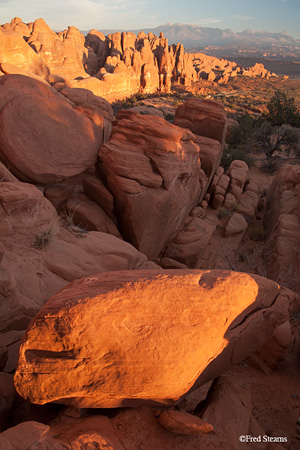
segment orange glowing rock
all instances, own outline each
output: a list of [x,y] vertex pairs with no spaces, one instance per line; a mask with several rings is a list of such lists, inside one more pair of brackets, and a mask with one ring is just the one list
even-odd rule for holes
[[78,407],[111,407],[149,405],[174,405],[188,392],[223,373],[255,351],[272,335],[274,328],[287,319],[289,303],[294,294],[280,287],[274,282],[255,275],[227,271],[179,270],[145,270],[112,272],[98,274],[73,282],[53,296],[32,321],[22,341],[18,367],[15,377],[15,387],[21,396],[35,403],[57,402]]

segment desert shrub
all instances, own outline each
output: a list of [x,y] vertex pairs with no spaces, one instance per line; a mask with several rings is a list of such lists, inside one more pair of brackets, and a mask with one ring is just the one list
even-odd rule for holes
[[249,233],[250,239],[254,241],[261,241],[265,239],[265,230],[263,226],[264,225],[254,225],[250,228]]
[[274,126],[271,122],[265,121],[255,130],[254,137],[256,145],[267,157],[267,158],[271,158],[275,151],[279,151],[283,149],[289,153],[292,149],[296,148],[299,141],[299,132],[288,125],[283,125],[279,127]]
[[266,197],[267,195],[268,190],[265,188],[261,191],[261,197]]
[[278,160],[274,159],[267,159],[264,161],[263,162],[260,168],[261,171],[267,174],[272,174],[278,170],[279,168],[279,164]]
[[232,206],[232,211],[234,212],[238,212],[240,211],[240,207],[238,203],[234,203]]
[[267,106],[269,112],[264,115],[265,119],[275,126],[279,127],[285,124],[288,124],[294,127],[300,127],[300,114],[297,108],[296,103],[294,97],[289,97],[282,91],[278,90],[271,99]]
[[241,116],[239,120],[239,125],[235,126],[230,129],[226,138],[226,142],[229,147],[246,149],[245,148],[249,143],[252,138],[255,123],[253,118],[248,114],[244,114],[246,115]]
[[136,94],[135,95],[136,101],[139,101],[149,98],[148,94],[138,93]]
[[230,217],[232,213],[230,209],[223,207],[221,207],[218,211],[218,218],[221,219],[229,218]]
[[226,171],[229,167],[232,161],[237,160],[241,160],[247,163],[247,164],[250,168],[253,164],[253,158],[247,153],[244,150],[236,148],[225,148],[223,152],[223,153],[220,164],[225,170]]
[[176,92],[172,95],[178,99],[182,101],[184,100],[184,98],[183,94],[181,94]]
[[175,114],[169,113],[164,117],[165,119],[166,120],[170,122],[170,123],[174,123],[175,118]]
[[182,105],[182,101],[179,99],[174,99],[172,103],[174,107],[175,106],[176,107],[180,105],[181,103]]
[[78,225],[75,224],[73,220],[75,211],[76,211],[76,208],[74,212],[70,212],[65,210],[61,218],[63,226],[75,236],[81,238],[85,237],[88,233],[88,231],[82,227]]
[[35,242],[31,246],[37,249],[43,249],[49,245],[51,243],[58,232],[60,228],[60,223],[57,219],[57,221],[55,221],[51,224],[50,225],[48,229],[41,233],[36,235],[36,237]]

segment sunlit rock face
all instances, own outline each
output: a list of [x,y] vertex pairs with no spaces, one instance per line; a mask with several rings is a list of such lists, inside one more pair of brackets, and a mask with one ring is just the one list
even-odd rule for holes
[[260,63],[246,70],[239,68],[236,63],[198,53],[194,54],[185,53],[182,43],[170,45],[162,32],[158,37],[151,33],[145,34],[142,30],[138,35],[128,32],[117,32],[105,36],[102,32],[92,29],[85,38],[74,25],[58,33],[53,31],[42,18],[26,24],[19,18],[14,18],[11,22],[0,26],[0,67],[2,72],[6,74],[18,73],[30,76],[39,76],[52,83],[56,84],[59,89],[63,86],[90,89],[95,94],[111,101],[128,97],[137,93],[170,92],[172,83],[180,84],[191,88],[192,83],[204,79],[220,83],[227,83],[230,78],[239,75],[270,78],[271,74]]
[[[46,78],[49,73],[49,70],[45,62],[41,60],[34,50],[25,41],[20,33],[14,31],[10,28],[0,28],[0,63],[10,63],[33,74]],[[24,24],[25,27],[28,27]]]
[[180,227],[192,208],[196,205],[201,193],[201,186],[200,182],[201,166],[199,155],[199,148],[193,141],[195,137],[190,131],[174,126],[160,117],[140,115],[127,111],[120,111],[110,139],[101,149],[99,153],[100,162],[99,167],[107,186],[114,196],[115,200],[115,211],[118,218],[122,236],[143,253],[150,259],[155,259],[171,237]]
[[178,270],[124,271],[98,274],[73,282],[52,297],[33,320],[28,328],[21,345],[19,363],[15,378],[15,386],[20,395],[35,403],[42,404],[53,401],[78,407],[113,407],[163,404],[172,406],[187,393],[221,374],[244,359],[262,345],[272,334],[275,328],[287,319],[289,304],[295,294],[279,287],[276,283],[255,275],[226,271]]
[[67,99],[50,86],[28,77],[21,75],[8,75],[0,78],[0,125],[1,129],[0,142],[0,159],[17,176],[24,181],[35,182],[45,184],[61,180],[68,177],[79,174],[96,163],[98,151],[103,142],[103,122],[99,128],[83,114],[73,108]]

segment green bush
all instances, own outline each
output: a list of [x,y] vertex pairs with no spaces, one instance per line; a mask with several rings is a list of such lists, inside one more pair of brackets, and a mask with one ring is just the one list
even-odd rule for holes
[[247,163],[248,167],[251,167],[253,164],[253,158],[243,150],[242,150],[238,148],[225,148],[223,152],[223,153],[220,164],[224,169],[226,171],[229,167],[232,161],[237,160],[241,160]]
[[270,159],[275,151],[281,151],[283,148],[288,154],[292,149],[296,148],[299,141],[299,135],[298,131],[293,128],[289,125],[283,125],[279,127],[273,126],[271,122],[265,121],[257,128],[254,134],[255,142],[258,148],[261,148],[261,151],[266,154],[267,158]]
[[255,123],[253,118],[248,114],[242,116],[239,120],[239,125],[233,127],[229,130],[227,135],[226,142],[229,147],[239,148],[243,148],[248,145],[251,138],[253,134],[254,125]]
[[267,106],[268,110],[264,117],[268,121],[273,125],[279,127],[285,124],[288,124],[294,127],[300,127],[300,114],[297,108],[294,97],[289,97],[282,91],[278,90],[271,99]]
[[266,159],[262,164],[260,168],[261,171],[267,174],[272,174],[278,170],[279,168],[279,162],[275,159]]

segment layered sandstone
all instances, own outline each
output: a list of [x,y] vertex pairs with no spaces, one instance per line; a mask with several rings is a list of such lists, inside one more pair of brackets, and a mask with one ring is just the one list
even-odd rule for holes
[[73,108],[68,101],[51,87],[33,79],[19,75],[9,75],[0,78],[0,124],[1,128],[0,145],[0,159],[16,176],[23,180],[45,184],[61,180],[68,177],[79,174],[96,163],[98,151],[104,140],[104,122],[94,123],[77,109]]
[[294,299],[294,294],[279,287],[276,283],[257,276],[227,271],[180,271],[128,271],[97,274],[72,283],[50,299],[31,323],[23,339],[18,367],[15,377],[15,385],[20,395],[32,402],[42,404],[53,401],[78,407],[113,407],[163,404],[174,405],[188,392],[193,390],[237,364],[256,350],[272,335],[275,328],[287,319],[290,300]]
[[66,224],[60,220],[54,207],[35,186],[20,182],[1,182],[0,187],[0,211],[1,215],[0,238],[1,242],[0,251],[1,267],[0,292],[1,296],[0,317],[0,328],[1,332],[12,330],[24,330],[31,319],[48,298],[72,280],[98,272],[116,270],[141,268],[148,259],[129,244],[114,236],[106,233],[118,234],[114,224],[101,214],[100,220],[91,216],[90,220],[97,219],[93,229],[102,224],[104,232],[94,231],[82,233],[72,223]]
[[267,269],[268,276],[291,287],[299,285],[300,239],[300,211],[299,207],[300,191],[300,166],[286,165],[280,169],[274,178],[268,192],[267,201],[267,211],[264,220],[264,226],[267,234],[264,249],[264,259]]
[[191,54],[185,53],[182,44],[170,45],[161,32],[159,38],[151,33],[147,34],[140,32],[137,36],[129,32],[118,32],[105,36],[100,31],[91,30],[85,38],[78,29],[72,26],[61,32],[55,34],[42,18],[30,24],[24,24],[18,17],[0,28],[2,38],[0,46],[0,63],[11,63],[15,66],[1,70],[5,73],[19,73],[40,76],[60,87],[64,86],[88,89],[92,90],[96,95],[112,100],[124,98],[139,92],[151,93],[156,91],[169,92],[173,83],[178,83],[187,86],[204,78],[219,83],[227,83],[228,79],[237,75],[269,77],[270,73],[261,65],[256,65],[252,68],[245,70],[240,69],[235,63],[201,54]]
[[[222,103],[211,100],[194,99],[187,100],[176,109],[175,116],[175,125],[191,130],[196,136],[195,143],[199,145],[200,151],[201,166],[204,172],[204,177],[202,178],[203,190],[203,194],[205,194],[210,183],[220,162],[224,147],[227,128],[227,114]],[[203,195],[200,200],[205,196]]]
[[156,258],[169,239],[180,227],[192,208],[196,205],[201,193],[200,176],[201,170],[198,146],[193,142],[194,136],[190,131],[174,126],[160,117],[139,115],[129,111],[120,111],[109,142],[103,145],[99,153],[100,162],[99,169],[108,188],[114,197],[115,210],[123,237],[151,259]]

